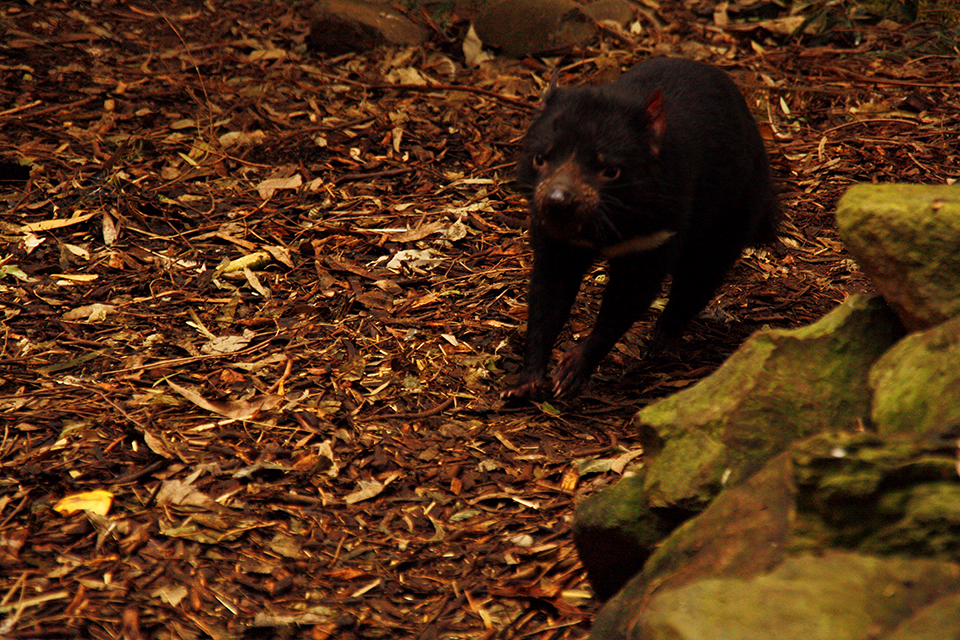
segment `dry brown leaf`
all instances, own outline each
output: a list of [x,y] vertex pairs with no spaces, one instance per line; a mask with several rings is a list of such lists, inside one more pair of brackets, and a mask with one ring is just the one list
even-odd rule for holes
[[226,417],[238,420],[250,420],[255,418],[263,411],[269,411],[278,407],[283,400],[280,396],[262,395],[251,401],[238,400],[228,401],[219,401],[209,400],[192,390],[181,386],[168,379],[167,384],[176,392],[195,405],[208,411],[222,415]]
[[150,450],[163,457],[169,459],[174,459],[176,456],[170,445],[162,435],[158,437],[148,431],[143,432],[144,441]]
[[298,189],[302,184],[302,178],[298,173],[288,178],[277,178],[264,180],[256,186],[260,196],[264,200],[269,200],[277,191],[285,189]]

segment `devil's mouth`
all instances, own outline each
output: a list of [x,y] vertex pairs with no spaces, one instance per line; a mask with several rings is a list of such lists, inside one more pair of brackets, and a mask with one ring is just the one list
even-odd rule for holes
[[581,240],[594,245],[593,239],[586,237],[583,223],[574,219],[559,219],[541,215],[540,218],[547,233],[555,239],[572,241]]

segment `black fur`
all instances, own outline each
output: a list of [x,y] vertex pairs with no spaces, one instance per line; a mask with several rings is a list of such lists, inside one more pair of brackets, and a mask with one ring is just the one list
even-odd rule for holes
[[504,392],[506,398],[520,398],[547,390],[547,371],[552,347],[570,312],[584,273],[598,256],[609,260],[609,280],[592,334],[562,358],[551,389],[556,396],[576,395],[604,355],[648,308],[668,273],[673,277],[669,301],[658,320],[650,350],[656,352],[674,344],[690,320],[706,306],[745,246],[775,240],[778,209],[763,141],[743,97],[729,77],[717,67],[682,59],[660,58],[641,63],[609,85],[551,90],[525,138],[525,153],[518,166],[518,181],[530,201],[534,263],[530,280],[526,360],[519,382]]

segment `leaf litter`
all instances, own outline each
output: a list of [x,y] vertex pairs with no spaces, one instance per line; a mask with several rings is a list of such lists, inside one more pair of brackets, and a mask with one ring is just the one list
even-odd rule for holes
[[[804,41],[714,10],[713,3],[644,3],[642,28],[609,36],[577,54],[548,61],[498,59],[464,68],[456,43],[468,25],[457,12],[423,49],[387,49],[323,60],[304,51],[307,22],[292,3],[235,0],[213,4],[21,3],[0,10],[9,37],[0,50],[0,194],[5,204],[0,282],[3,336],[0,354],[0,576],[3,637],[575,638],[583,636],[597,610],[569,535],[575,501],[613,482],[643,459],[627,420],[637,408],[708,376],[753,331],[764,326],[795,327],[814,321],[850,294],[871,289],[836,237],[832,214],[838,196],[855,181],[953,182],[957,179],[958,61],[948,34],[930,25],[861,25]],[[781,247],[747,254],[709,310],[691,326],[675,361],[647,363],[640,358],[654,313],[622,340],[577,402],[509,407],[497,399],[502,378],[519,367],[530,254],[525,242],[523,203],[509,182],[521,135],[556,64],[563,84],[599,81],[652,53],[694,56],[731,70],[763,125],[788,218]],[[602,265],[591,273],[561,349],[588,331],[605,275]]]

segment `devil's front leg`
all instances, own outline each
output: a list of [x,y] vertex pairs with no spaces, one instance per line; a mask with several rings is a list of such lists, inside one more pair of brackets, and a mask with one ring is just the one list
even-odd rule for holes
[[547,236],[545,232],[535,226],[531,231],[534,257],[528,292],[528,323],[524,366],[517,382],[502,392],[501,397],[507,399],[520,399],[539,395],[548,388],[547,371],[553,346],[570,313],[584,274],[594,259],[592,253]]
[[668,270],[668,252],[659,250],[612,260],[609,269],[609,281],[605,289],[596,324],[588,337],[564,355],[554,377],[553,392],[556,397],[572,397],[577,395],[601,360],[640,316],[646,311],[657,294]]

